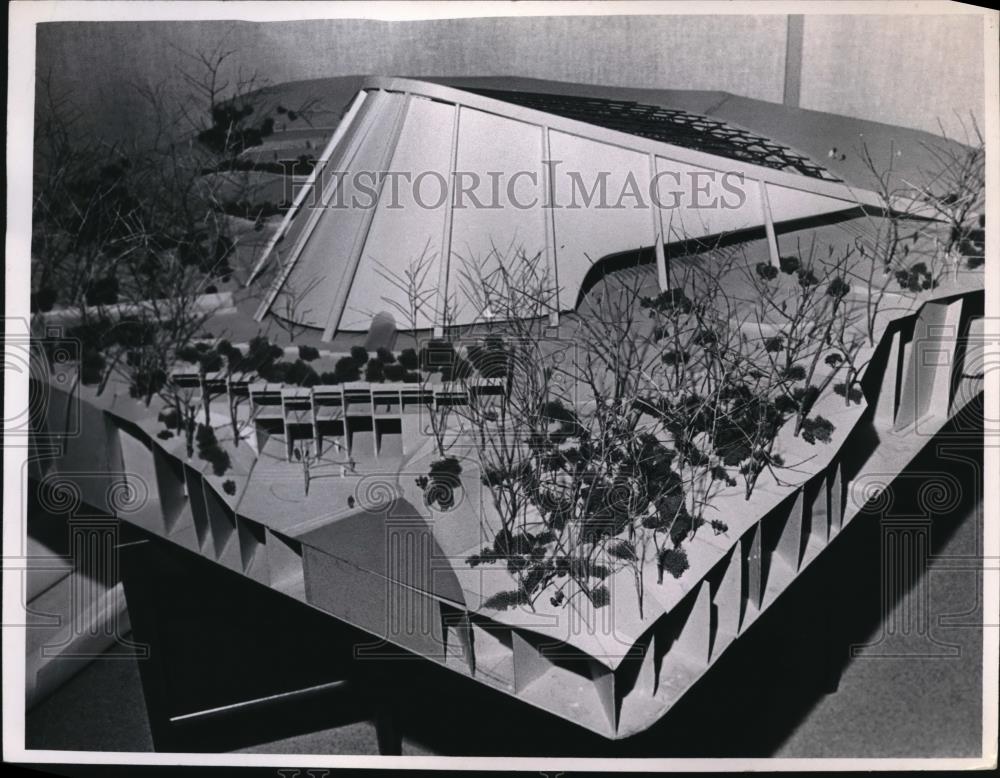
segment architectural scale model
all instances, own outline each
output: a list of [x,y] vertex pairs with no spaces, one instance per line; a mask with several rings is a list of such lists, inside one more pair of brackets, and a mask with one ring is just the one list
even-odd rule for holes
[[[85,504],[171,541],[387,641],[611,739],[635,734],[661,718],[944,426],[982,393],[983,289],[981,164],[975,148],[917,132],[711,93],[650,93],[496,80],[441,83],[374,77],[360,83],[335,128],[280,128],[240,153],[244,161],[309,165],[296,171],[284,212],[240,233],[256,243],[235,272],[242,286],[192,298],[185,314],[198,324],[169,350],[170,373],[157,382],[142,374],[140,352],[161,341],[121,338],[88,377],[74,342],[81,315],[57,308],[41,316],[36,334],[49,346],[32,378],[48,399],[37,415],[31,477],[53,505]],[[84,318],[163,320],[168,306],[154,300],[85,311]]]

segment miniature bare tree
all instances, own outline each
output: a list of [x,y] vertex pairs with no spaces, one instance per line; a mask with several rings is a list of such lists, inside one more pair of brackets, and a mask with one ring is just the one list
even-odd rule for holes
[[499,393],[481,393],[466,377],[468,402],[460,411],[468,426],[499,527],[483,527],[490,545],[470,560],[471,564],[505,562],[519,584],[516,592],[511,595],[511,606],[522,602],[533,607],[534,601],[554,578],[582,572],[583,561],[571,572],[568,554],[562,564],[541,566],[522,563],[533,545],[561,547],[561,537],[567,530],[566,511],[572,502],[571,486],[565,487],[556,480],[542,477],[547,471],[540,465],[546,449],[551,447],[550,424],[571,425],[571,419],[556,420],[545,413],[560,414],[562,409],[553,380],[553,370],[545,368],[545,325],[554,304],[554,289],[538,256],[519,251],[505,257],[495,251],[482,262],[464,259],[458,283],[472,309],[490,313],[480,320],[477,332],[482,345],[475,345],[470,358],[480,374],[499,383]]
[[306,307],[306,302],[322,280],[319,276],[314,276],[299,283],[287,278],[282,285],[277,297],[270,310],[273,315],[270,320],[287,335],[288,344],[294,344],[298,336],[308,331],[311,326],[303,323],[314,310],[310,307]]
[[831,378],[825,368],[830,365],[823,360],[829,351],[833,333],[840,329],[843,317],[850,315],[850,304],[844,301],[851,288],[845,280],[852,250],[834,254],[832,246],[828,257],[820,257],[814,240],[803,256],[782,256],[780,271],[767,263],[758,263],[755,268],[745,268],[745,275],[753,285],[756,299],[755,326],[761,335],[762,355],[770,366],[774,379],[771,385],[783,413],[792,410],[795,420],[794,434],[798,436],[806,424],[813,405]]
[[[502,392],[480,397],[470,381],[468,406],[464,409],[498,525],[487,529],[487,546],[469,559],[471,565],[504,563],[517,580],[517,590],[497,595],[496,606],[534,605],[544,591],[556,606],[582,596],[597,608],[609,602],[608,578],[618,569],[630,570],[641,612],[644,598],[642,572],[652,550],[660,569],[681,575],[687,563],[680,546],[697,528],[689,507],[689,484],[678,469],[679,453],[670,445],[669,410],[661,407],[658,379],[667,334],[657,325],[658,303],[643,296],[643,276],[609,277],[589,294],[583,311],[573,319],[568,340],[550,337],[549,314],[556,310],[555,288],[541,256],[519,252],[483,266],[466,264],[462,285],[475,308],[495,314],[475,329],[482,343],[469,353],[473,365],[501,376]],[[709,460],[697,461],[689,449],[691,469],[710,470]],[[704,504],[696,497],[690,505],[699,515]],[[690,333],[675,332],[668,337],[692,337]]]
[[131,256],[124,282],[124,293],[135,302],[129,308],[135,312],[133,320],[136,336],[128,342],[124,361],[117,363],[129,383],[131,394],[148,405],[154,395],[159,395],[167,406],[174,409],[185,433],[189,457],[193,452],[194,418],[202,403],[202,382],[198,380],[186,382],[172,380],[179,353],[191,346],[214,312],[204,305],[201,296],[203,280],[197,272],[179,261],[173,251],[146,255],[138,252]]
[[967,257],[982,259],[982,253],[973,237],[973,232],[982,226],[980,218],[985,202],[985,142],[974,116],[970,114],[968,123],[958,116],[964,138],[960,144],[950,140],[939,120],[941,141],[921,144],[931,159],[932,169],[921,171],[921,179],[913,184],[919,197],[947,227],[947,237],[944,251],[946,255],[955,251]]
[[935,283],[937,252],[928,252],[923,248],[934,223],[927,221],[927,214],[920,201],[920,194],[913,185],[904,179],[896,168],[897,151],[894,143],[890,143],[887,158],[882,159],[864,142],[859,153],[871,191],[877,195],[881,205],[878,211],[864,210],[864,218],[855,226],[844,226],[855,232],[854,247],[860,259],[850,274],[864,296],[869,346],[875,346],[878,318],[886,300],[891,299],[890,287],[897,285],[916,291],[921,287],[927,288]]
[[[446,297],[439,294],[438,279],[431,274],[437,266],[437,256],[427,243],[417,257],[413,258],[398,272],[376,260],[377,271],[395,292],[383,297],[384,302],[399,314],[404,325],[411,333],[418,377],[425,399],[432,396],[431,375],[436,369],[444,368],[448,379],[454,381],[457,355],[447,338],[452,307]],[[446,458],[455,438],[455,432],[448,423],[453,419],[453,405],[439,404],[431,400],[424,405],[429,429],[435,441],[439,457]],[[440,327],[446,337],[421,341],[420,331],[426,332],[429,324]],[[437,356],[442,364],[432,364]]]
[[294,460],[300,462],[303,468],[304,490],[305,495],[308,496],[312,468],[319,460],[318,454],[313,449],[312,440],[300,440],[298,444],[292,449],[292,456]]
[[37,111],[32,210],[31,269],[31,311],[46,312],[59,305],[75,312],[86,348],[100,349],[99,337],[87,337],[108,324],[110,309],[118,302],[119,288],[117,269],[120,255],[132,245],[131,221],[140,207],[141,176],[136,173],[123,143],[108,144],[90,137],[80,126],[81,114],[68,93],[60,93],[46,74],[40,77]]
[[[79,312],[80,325],[72,332],[86,343],[77,381],[86,376],[103,393],[115,376],[124,377],[133,393],[148,404],[157,393],[175,409],[191,445],[189,416],[196,394],[201,400],[206,428],[210,422],[205,362],[197,359],[199,392],[168,380],[176,354],[187,349],[209,314],[197,299],[213,276],[227,280],[238,239],[233,236],[232,219],[256,194],[249,174],[258,169],[254,160],[243,153],[259,144],[275,129],[275,117],[305,121],[318,104],[312,99],[296,109],[274,105],[261,78],[232,68],[235,52],[222,40],[213,50],[184,54],[188,64],[159,83],[134,85],[144,109],[140,133],[110,146],[79,131],[79,113],[67,95],[59,94],[48,78],[42,78],[39,100],[32,253],[33,308],[41,312],[62,304]],[[171,78],[179,77],[186,89],[179,102]]]

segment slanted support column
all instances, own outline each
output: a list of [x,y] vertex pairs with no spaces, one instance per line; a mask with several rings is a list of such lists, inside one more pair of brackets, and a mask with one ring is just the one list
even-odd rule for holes
[[[664,245],[665,236],[662,219],[662,213],[657,196],[651,204],[654,234],[654,248],[657,270],[658,285],[661,292],[666,291],[669,287],[669,282]],[[654,154],[648,155],[651,182],[657,182],[656,159]]]
[[546,210],[543,203],[543,217],[545,221],[546,250],[548,267],[548,271],[551,277],[555,292],[555,308],[549,314],[549,325],[556,328],[559,323],[559,316],[561,309],[562,295],[559,285],[555,228],[555,206],[556,202],[555,191],[554,168],[551,157],[550,128],[546,126],[543,130],[543,155],[542,166],[549,206]]
[[657,234],[655,246],[655,254],[657,269],[657,278],[660,291],[667,291],[669,287],[669,278],[667,270],[665,251],[663,244],[663,238],[661,234]]
[[461,109],[459,105],[454,105],[450,158],[448,174],[444,223],[439,264],[438,293],[434,313],[433,334],[436,339],[444,336],[444,326],[448,316],[448,290],[450,279],[450,269],[453,222],[454,196],[453,185],[457,162],[460,115]]
[[778,248],[766,183],[762,179],[759,183],[764,223],[769,254],[770,264],[776,268],[780,268],[780,260]]

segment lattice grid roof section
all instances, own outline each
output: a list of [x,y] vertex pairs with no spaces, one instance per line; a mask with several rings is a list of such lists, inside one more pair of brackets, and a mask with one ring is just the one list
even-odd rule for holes
[[469,92],[586,123],[691,149],[829,181],[840,180],[826,169],[798,152],[774,141],[709,117],[674,109],[620,100],[528,92],[464,88]]

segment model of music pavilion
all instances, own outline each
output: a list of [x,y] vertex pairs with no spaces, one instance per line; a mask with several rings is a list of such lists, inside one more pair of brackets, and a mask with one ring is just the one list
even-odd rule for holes
[[[278,349],[315,348],[308,379],[276,383],[246,365],[251,338],[228,341],[222,362],[206,372],[179,358],[171,380],[191,388],[225,462],[187,455],[182,435],[164,434],[165,406],[156,397],[148,407],[122,389],[79,386],[81,434],[65,438],[60,457],[36,463],[33,477],[52,488],[73,481],[81,499],[392,643],[613,739],[653,725],[838,535],[876,490],[865,475],[900,473],[926,440],[981,391],[971,339],[981,331],[982,273],[937,237],[937,215],[916,201],[886,202],[842,152],[864,131],[874,144],[893,133],[905,167],[930,135],[735,99],[716,115],[589,96],[455,88],[418,81],[372,78],[353,99],[246,282],[261,292],[256,322],[281,321]],[[895,219],[915,235],[909,254],[932,257],[910,273],[879,266],[879,235]],[[53,368],[45,425],[51,434],[66,416],[65,366]],[[247,314],[223,307],[206,328],[215,333],[255,331]],[[253,153],[295,160],[302,138],[277,132]],[[397,178],[354,176],[365,171],[395,171]]]

